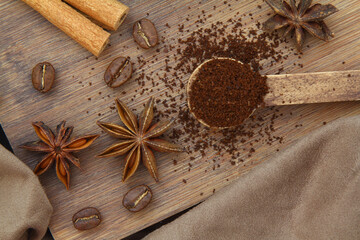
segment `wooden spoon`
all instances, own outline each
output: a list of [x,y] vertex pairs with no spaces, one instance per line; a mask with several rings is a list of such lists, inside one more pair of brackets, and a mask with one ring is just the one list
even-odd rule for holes
[[[277,75],[267,75],[267,84],[269,88],[269,93],[264,96],[264,106],[274,106],[299,104],[322,103],[328,102],[351,101],[355,101],[360,100],[360,70],[352,70],[348,71],[340,71],[311,73],[293,74]],[[187,85],[188,105],[190,111],[199,122],[206,126],[218,128],[215,126],[210,126],[201,119],[196,116],[192,110],[189,98],[192,84],[196,79],[198,72],[205,63],[219,59],[228,59],[242,64],[241,62],[234,59],[221,57],[213,59],[207,60],[196,68],[190,77]]]

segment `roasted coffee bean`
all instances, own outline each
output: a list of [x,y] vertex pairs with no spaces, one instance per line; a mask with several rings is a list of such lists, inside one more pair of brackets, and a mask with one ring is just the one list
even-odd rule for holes
[[50,90],[54,82],[55,78],[55,70],[53,66],[50,63],[46,62],[41,62],[43,63],[39,63],[33,68],[32,75],[32,82],[35,89],[39,91],[44,93]]
[[152,194],[151,190],[148,186],[144,185],[139,185],[129,190],[125,195],[123,199],[123,206],[127,209],[132,212],[137,212],[145,208],[150,202],[152,198]]
[[134,40],[138,43],[140,47],[147,49],[148,49],[157,45],[158,41],[158,34],[156,29],[154,25],[150,20],[146,19],[141,19],[134,24],[133,29],[133,34]]
[[114,88],[118,87],[123,84],[128,80],[129,80],[132,74],[132,64],[129,57],[125,58],[126,57],[118,57],[112,61],[105,72],[104,76],[104,80],[107,85],[112,88]]
[[81,210],[74,214],[72,220],[75,228],[79,230],[86,230],[91,229],[99,225],[101,221],[101,218],[100,213],[97,209],[92,207],[88,207]]

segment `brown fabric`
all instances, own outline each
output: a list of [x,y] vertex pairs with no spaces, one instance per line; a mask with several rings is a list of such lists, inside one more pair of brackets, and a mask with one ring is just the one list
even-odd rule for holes
[[270,160],[256,167],[248,173],[240,177],[235,183],[224,189],[178,219],[154,232],[144,239],[149,240],[204,239],[208,240],[235,239],[327,239],[360,239],[360,117],[352,117],[329,124],[312,133]]
[[1,145],[0,146],[0,240],[41,239],[46,232],[50,219],[52,211],[52,208],[48,199],[37,177],[27,166]]

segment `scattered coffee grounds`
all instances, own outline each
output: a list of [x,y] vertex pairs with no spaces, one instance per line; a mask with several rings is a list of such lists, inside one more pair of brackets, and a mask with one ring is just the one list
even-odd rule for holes
[[258,72],[253,71],[250,66],[230,59],[215,59],[206,62],[200,67],[198,72],[192,82],[189,94],[189,103],[192,111],[195,116],[207,125],[211,127],[228,127],[240,125],[244,120],[248,118],[259,105],[263,103],[264,97],[268,91],[268,87],[266,84],[266,77],[261,76]]
[[[213,165],[218,169],[218,163],[212,163],[212,159],[229,159],[228,166],[235,167],[246,164],[249,156],[256,153],[250,150],[265,144],[271,145],[275,142],[282,142],[283,138],[276,135],[275,120],[280,117],[277,107],[258,109],[254,114],[241,125],[227,129],[213,129],[204,126],[197,121],[189,111],[186,101],[186,85],[191,74],[197,66],[209,59],[219,57],[226,57],[235,59],[250,66],[254,72],[259,72],[263,75],[278,73],[290,70],[291,66],[285,69],[280,65],[277,72],[274,68],[290,55],[294,54],[286,45],[280,51],[278,47],[284,40],[278,37],[277,33],[266,33],[261,30],[261,24],[255,21],[250,25],[242,22],[243,14],[237,13],[227,20],[207,22],[209,12],[201,14],[195,22],[185,21],[180,24],[165,27],[173,32],[175,27],[179,37],[168,37],[165,32],[159,39],[159,43],[150,58],[146,54],[138,56],[135,60],[134,80],[141,88],[128,98],[128,101],[138,101],[143,95],[148,96],[156,94],[157,106],[161,106],[161,111],[154,109],[158,118],[176,118],[176,124],[170,137],[175,142],[180,142],[185,145],[188,153],[195,158],[186,162],[180,161],[176,165],[192,163],[192,168],[196,168],[201,163],[211,163],[204,171],[209,172]],[[163,65],[160,69],[156,67],[163,60]],[[221,167],[227,165],[221,163]],[[197,30],[192,29],[196,26]]]

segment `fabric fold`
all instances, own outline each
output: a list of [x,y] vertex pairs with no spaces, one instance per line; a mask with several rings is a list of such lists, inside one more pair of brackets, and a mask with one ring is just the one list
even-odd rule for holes
[[360,116],[338,120],[317,130],[298,141],[290,147],[240,177],[235,183],[216,193],[207,200],[184,215],[147,236],[145,240],[178,239],[207,239],[317,239],[360,239]]
[[34,240],[40,239],[45,235],[50,219],[52,212],[52,207],[37,177],[27,166],[1,145],[0,146],[0,230],[0,239],[5,240],[29,239]]

